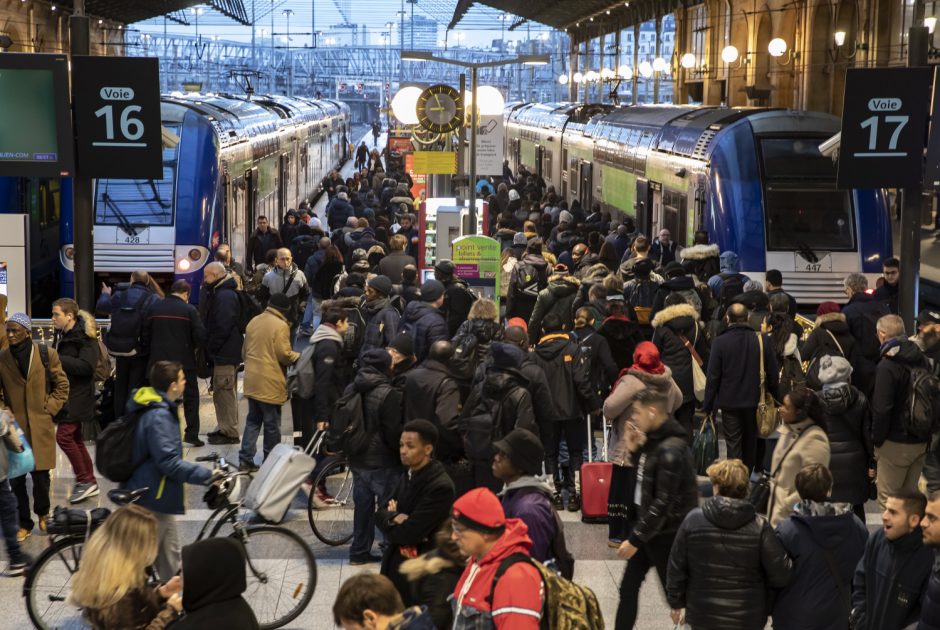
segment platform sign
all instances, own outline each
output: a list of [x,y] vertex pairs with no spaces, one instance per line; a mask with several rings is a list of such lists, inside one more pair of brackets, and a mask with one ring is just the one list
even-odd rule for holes
[[475,288],[498,303],[500,292],[501,249],[499,240],[484,236],[474,236],[470,235],[455,239],[452,244],[452,261],[455,266],[455,276],[465,280],[471,287]]
[[144,179],[162,179],[163,175],[159,80],[159,60],[155,58],[73,56],[72,61],[73,96],[77,145],[77,170],[81,175],[99,178]]
[[482,176],[502,176],[505,147],[504,149],[504,120],[502,114],[498,115],[481,115],[476,140],[476,174]]
[[847,70],[837,186],[842,189],[916,186],[921,184],[933,71],[928,68],[860,68]]
[[457,156],[456,152],[425,151],[414,151],[413,167],[416,172],[428,175],[437,174],[456,174],[457,170]]

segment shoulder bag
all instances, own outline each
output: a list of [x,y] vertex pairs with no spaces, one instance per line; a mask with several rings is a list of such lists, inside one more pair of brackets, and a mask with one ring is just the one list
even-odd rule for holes
[[777,424],[777,409],[776,402],[771,394],[766,391],[766,376],[764,362],[764,347],[762,333],[757,333],[760,354],[759,358],[760,394],[756,415],[757,430],[759,437],[766,438],[770,436],[776,430]]
[[[691,367],[691,371],[693,379],[693,391],[695,399],[699,402],[703,402],[706,386],[706,375],[703,369],[704,365],[704,361],[695,349],[694,344],[689,339],[682,335],[678,335],[681,341],[692,357]],[[696,343],[698,335],[698,324],[695,325],[696,337]]]
[[757,481],[753,483],[749,491],[748,500],[754,507],[758,514],[768,514],[769,501],[771,492],[770,483],[779,471],[789,453],[793,448],[803,434],[807,432],[806,430],[796,436],[792,443],[788,446],[776,468],[770,474],[766,471],[762,471]]

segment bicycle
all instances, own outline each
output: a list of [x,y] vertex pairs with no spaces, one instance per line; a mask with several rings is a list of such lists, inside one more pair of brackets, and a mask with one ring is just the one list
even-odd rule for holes
[[[310,548],[298,534],[279,526],[247,523],[240,516],[239,481],[249,473],[233,471],[224,458],[214,453],[195,459],[200,462],[214,462],[214,469],[221,474],[221,480],[207,491],[205,499],[212,512],[202,526],[196,540],[223,535],[239,538],[245,548],[247,588],[243,596],[254,612],[261,628],[266,630],[281,627],[299,616],[311,601],[316,585],[317,574],[315,558]],[[28,611],[34,625],[42,630],[84,628],[79,610],[67,602],[69,581],[79,567],[82,547],[92,532],[103,520],[88,526],[84,532],[69,531],[52,538],[49,548],[37,558],[23,587]],[[120,505],[137,500],[148,489],[109,491],[109,498]],[[223,532],[225,526],[232,528]]]
[[[351,540],[353,535],[354,496],[353,491],[353,474],[344,455],[337,454],[329,456],[329,461],[315,477],[310,492],[307,509],[308,521],[315,536],[324,543],[333,546],[343,545]],[[314,437],[315,443],[312,452],[318,452],[326,435],[325,431]]]

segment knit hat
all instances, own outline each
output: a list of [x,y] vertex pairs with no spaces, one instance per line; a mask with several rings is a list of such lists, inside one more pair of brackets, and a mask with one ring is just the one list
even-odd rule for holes
[[421,300],[424,302],[433,302],[440,298],[444,293],[445,289],[443,284],[436,280],[431,279],[424,282],[421,287],[420,292]]
[[368,286],[385,296],[389,296],[392,291],[393,284],[387,276],[383,275],[379,275],[368,280]]
[[641,258],[634,263],[633,268],[635,276],[644,278],[649,276],[652,272],[654,268],[654,264],[649,258]]
[[630,369],[636,370],[652,374],[663,374],[665,370],[665,366],[662,362],[658,348],[651,341],[644,341],[636,346],[633,357],[634,363]]
[[496,449],[506,455],[514,467],[526,475],[537,475],[541,473],[544,448],[538,437],[530,431],[523,429],[514,429],[502,439],[492,444]]
[[518,327],[522,329],[527,332],[528,328],[527,321],[520,317],[512,317],[507,322],[507,328],[512,327]]
[[493,367],[500,368],[519,368],[526,355],[524,351],[516,345],[500,342],[493,342],[490,347],[491,356],[493,361]]
[[573,223],[573,217],[572,213],[566,210],[564,210],[559,213],[559,223]]
[[27,331],[31,331],[32,325],[30,317],[26,314],[21,312],[17,312],[10,316],[7,321],[13,322],[21,326],[27,330]]
[[441,273],[442,275],[449,276],[454,274],[455,268],[455,264],[450,260],[444,259],[437,262],[434,266],[434,270]]
[[672,261],[666,265],[663,269],[663,271],[666,277],[671,279],[680,276],[684,276],[686,273],[685,269],[682,264],[676,261]]
[[468,528],[485,533],[500,534],[504,531],[506,522],[505,514],[498,498],[492,491],[484,487],[478,487],[466,493],[455,501],[452,508],[452,516],[455,521]]
[[841,312],[840,306],[836,303],[831,301],[821,302],[816,311],[817,317],[828,314],[833,313],[837,313]]
[[405,357],[411,357],[414,353],[414,341],[411,335],[405,332],[401,332],[395,336],[389,344],[388,348],[396,350]]
[[823,385],[830,384],[845,383],[849,383],[853,370],[851,363],[846,359],[840,356],[832,356],[826,355],[821,358],[819,362],[819,367],[818,378]]
[[514,189],[510,189],[508,193],[508,197],[510,201],[520,200],[520,196],[518,192]]
[[283,293],[273,293],[268,300],[268,306],[277,310],[283,314],[285,314],[290,310],[291,306],[289,298]]
[[365,352],[360,359],[361,366],[366,367],[371,367],[383,373],[388,373],[391,368],[391,357],[385,349],[377,348]]
[[513,245],[527,245],[528,239],[524,232],[517,232],[513,238]]

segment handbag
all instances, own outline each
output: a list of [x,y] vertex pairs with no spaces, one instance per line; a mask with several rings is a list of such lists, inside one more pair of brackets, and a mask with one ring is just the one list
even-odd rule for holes
[[760,438],[767,438],[776,430],[777,424],[777,406],[773,396],[766,391],[766,376],[764,364],[764,348],[762,334],[757,332],[760,355],[759,371],[760,377],[760,396],[756,413],[757,432]]
[[772,480],[776,475],[783,464],[788,454],[806,431],[799,434],[787,448],[773,472],[761,471],[760,476],[751,486],[748,497],[748,502],[752,504],[758,514],[767,514],[771,490],[770,485]]
[[4,440],[7,445],[8,464],[7,477],[13,479],[24,475],[35,470],[35,460],[33,452],[22,430],[14,419],[10,431],[16,434],[20,441],[22,450],[16,451],[9,448],[10,441]]
[[718,459],[719,453],[718,439],[712,415],[708,413],[703,419],[700,429],[693,442],[692,446],[695,470],[697,475],[705,475],[707,469],[714,461]]
[[[706,375],[703,369],[704,365],[704,361],[695,349],[694,344],[689,341],[685,336],[679,335],[681,341],[692,357],[691,365],[691,369],[693,381],[693,391],[695,399],[701,403],[704,399],[706,384]],[[698,327],[696,324],[696,343],[698,335]]]

